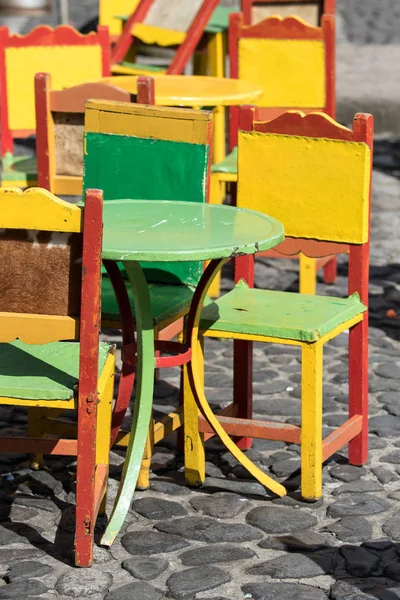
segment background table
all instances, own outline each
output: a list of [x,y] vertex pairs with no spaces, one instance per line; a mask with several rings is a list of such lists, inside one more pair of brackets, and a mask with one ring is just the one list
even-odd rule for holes
[[[183,202],[126,200],[117,200],[104,203],[103,259],[108,267],[121,260],[127,272],[133,293],[136,319],[137,342],[136,371],[137,380],[133,423],[118,495],[107,529],[101,542],[110,546],[122,526],[131,504],[146,443],[151,416],[154,385],[155,351],[153,324],[148,286],[139,262],[204,260],[211,260],[201,279],[190,308],[188,338],[190,349],[184,362],[194,361],[193,349],[197,344],[197,330],[204,299],[212,280],[227,261],[235,255],[249,255],[272,248],[283,241],[284,236],[282,224],[264,214],[234,207]],[[215,418],[205,398],[201,398],[201,409],[205,417],[226,446],[235,456],[240,455],[242,463],[248,460],[226,434]],[[122,276],[116,267],[109,270],[116,293],[121,289]],[[124,320],[133,318],[129,310],[130,315],[121,313],[121,323],[123,330],[127,325]],[[269,478],[260,471],[268,485]]]
[[[225,122],[224,107],[252,103],[262,95],[263,90],[249,82],[236,79],[201,76],[169,75],[154,75],[155,85],[155,100],[157,105],[200,108],[201,107],[216,107],[214,114],[214,147],[213,162],[217,163],[225,159]],[[136,95],[137,76],[115,76],[101,79],[101,81],[109,83]]]

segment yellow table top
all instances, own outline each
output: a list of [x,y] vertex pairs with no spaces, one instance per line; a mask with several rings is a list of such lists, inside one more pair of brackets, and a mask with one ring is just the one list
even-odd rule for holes
[[[254,101],[262,95],[263,90],[255,85],[245,81],[234,79],[203,76],[169,75],[155,75],[155,92],[157,105],[181,107],[222,106],[233,106]],[[132,93],[136,93],[137,76],[116,76],[101,79],[107,82]]]

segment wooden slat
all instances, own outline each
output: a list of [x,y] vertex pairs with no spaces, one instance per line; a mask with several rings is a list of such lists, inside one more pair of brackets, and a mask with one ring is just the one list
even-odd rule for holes
[[55,440],[36,438],[14,437],[0,438],[0,450],[1,452],[38,454],[51,455],[58,455],[75,456],[77,453],[77,440],[71,440],[59,439]]
[[327,460],[331,456],[361,432],[362,428],[362,422],[363,418],[362,415],[355,415],[329,435],[323,442],[323,461]]
[[[245,436],[260,439],[278,440],[293,443],[300,443],[300,427],[293,425],[254,420],[241,419],[222,416],[218,420],[229,436],[237,436],[241,437]],[[199,418],[199,430],[204,433],[209,433],[213,432],[211,426],[204,420]]]
[[95,508],[94,513],[96,517],[98,515],[101,503],[107,488],[108,476],[108,465],[102,464],[98,464],[96,468],[95,479]]
[[[226,407],[218,413],[218,416],[233,417],[237,417],[238,413],[238,405],[231,403]],[[215,431],[214,433],[211,429],[212,433],[206,433],[204,436],[204,441],[206,441],[211,438],[215,436]],[[200,416],[199,419],[206,423],[204,417]]]

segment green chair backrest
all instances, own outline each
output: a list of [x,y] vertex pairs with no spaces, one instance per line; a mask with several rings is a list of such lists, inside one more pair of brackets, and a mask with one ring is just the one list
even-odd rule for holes
[[[105,201],[120,199],[170,200],[198,202],[206,202],[208,198],[208,181],[210,166],[210,141],[212,137],[212,114],[204,111],[136,105],[120,102],[89,101],[86,105],[85,122],[84,189],[96,188],[103,189]],[[197,285],[203,269],[203,263],[196,261],[175,263],[145,263],[144,267],[148,281],[176,284]]]

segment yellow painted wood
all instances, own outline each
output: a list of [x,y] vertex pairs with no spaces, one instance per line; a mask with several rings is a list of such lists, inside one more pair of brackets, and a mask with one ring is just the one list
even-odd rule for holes
[[239,65],[239,78],[259,85],[263,90],[263,94],[256,104],[262,107],[289,107],[322,109],[325,105],[326,98],[325,85],[325,47],[323,41],[315,40],[291,40],[269,39],[241,38],[238,43]]
[[17,188],[1,188],[0,193],[0,228],[21,229],[66,232],[80,232],[82,227],[82,210],[78,207],[62,200],[42,188],[30,188],[24,191]]
[[[145,65],[141,66],[138,65],[134,66],[126,66],[122,64],[114,64],[111,68],[111,73],[117,76],[121,75],[132,76],[143,75],[154,76],[155,71],[149,68],[147,69]],[[167,74],[167,71],[161,71],[157,70],[157,77]]]
[[[361,244],[368,240],[369,189],[370,175],[370,150],[366,144],[353,142],[282,135],[239,132],[238,169],[246,173],[246,177],[238,178],[238,207],[253,209],[268,214],[283,222],[287,236],[346,243]],[[263,155],[263,162],[257,159]]]
[[140,0],[99,0],[99,24],[104,25],[109,27],[110,35],[115,36],[121,35],[123,28],[123,23],[122,19],[118,18],[118,14],[122,16],[131,14],[138,4]]
[[183,417],[183,408],[178,408],[176,412],[169,413],[167,416],[160,421],[155,423],[154,428],[154,444],[157,444],[174,431],[180,428],[184,424]]
[[156,45],[164,47],[181,45],[186,40],[186,33],[183,32],[145,24],[146,23],[137,23],[133,28],[133,33],[134,37],[139,39],[142,42],[149,45]]
[[108,464],[109,460],[111,429],[112,404],[114,388],[115,360],[115,350],[108,355],[102,372],[100,375],[98,383],[99,403],[97,407],[96,451],[96,464]]
[[43,344],[57,341],[78,339],[79,335],[79,320],[65,316],[42,315],[19,313],[4,313],[0,312],[0,342],[11,342],[18,338],[24,343],[29,344]]
[[301,384],[302,390],[301,415],[301,486],[302,496],[308,500],[318,500],[322,494],[322,400],[323,378],[323,346],[321,342],[311,344],[304,344],[302,350],[302,380]]
[[150,473],[151,461],[153,453],[154,441],[154,436],[155,420],[152,418],[150,423],[148,435],[140,468],[137,484],[137,489],[142,490],[147,490],[150,486]]
[[[226,35],[222,32],[218,32],[210,37],[207,50],[208,50],[209,71],[211,76],[221,78],[225,77],[225,64],[226,52],[224,39]],[[222,106],[217,106],[214,110],[214,135],[213,158],[213,163],[220,163],[225,157],[226,153],[225,148],[226,144],[225,131],[225,108]]]
[[[204,144],[208,142],[209,130],[209,123],[212,118],[210,113],[203,111],[188,111],[176,108],[158,107],[145,107],[128,103],[116,102],[92,101],[87,103],[85,118],[85,132],[131,135],[139,137],[150,138],[172,141]],[[188,122],[192,122],[192,127],[188,127]]]
[[189,382],[194,388],[201,413],[212,427],[216,434],[229,451],[244,468],[263,485],[274,493],[281,497],[286,495],[286,489],[256,466],[238,447],[227,434],[210,407],[204,393],[204,382],[202,362],[203,360],[201,347],[198,342],[199,338],[199,325],[202,309],[210,284],[215,276],[229,259],[223,259],[217,263],[214,270],[210,275],[209,279],[197,304],[193,309],[195,310],[191,341],[192,353],[192,359],[188,366]]
[[72,46],[43,46],[20,48],[6,48],[5,55],[7,78],[7,86],[9,125],[12,130],[34,130],[36,126],[34,88],[34,77],[37,72],[44,72],[52,74],[52,86],[54,90],[59,90],[65,87],[70,87],[88,80],[102,77],[102,51],[100,46]]
[[33,185],[36,186],[37,184],[37,180],[31,181],[28,182],[27,178],[23,178],[25,179],[16,180],[6,179],[2,179],[0,187],[0,189],[3,188],[15,187],[20,188],[25,188],[29,185]]
[[235,333],[216,330],[209,330],[205,331],[201,330],[201,335],[205,337],[209,337],[221,339],[229,339],[248,340],[263,343],[276,343],[286,345],[297,346],[301,346],[303,342],[295,340],[286,339],[282,338],[276,338],[268,336],[260,336],[248,334],[244,334],[235,332]]
[[343,323],[321,338],[320,341],[325,344],[332,339],[336,337],[345,331],[349,330],[353,326],[362,321],[366,313],[363,313]]
[[[200,413],[194,398],[189,379],[187,365],[185,365],[183,372],[184,417],[184,450],[185,472],[185,481],[192,486],[199,486],[205,481],[205,461],[204,434],[200,433],[198,427],[198,420]],[[200,381],[204,381],[204,355],[202,338],[196,340],[197,352],[197,360],[196,364],[197,376]]]
[[78,196],[82,195],[83,182],[83,178],[78,176],[62,176],[58,175],[52,178],[52,188],[55,194]]
[[45,406],[49,408],[54,408],[66,410],[72,410],[76,408],[76,399],[66,400],[35,400],[19,399],[7,397],[0,397],[0,405],[9,405],[22,406],[32,408]]
[[316,292],[316,286],[317,266],[316,259],[308,257],[303,254],[301,254],[299,258],[300,270],[300,284],[299,289],[300,293],[305,294],[309,294],[314,295]]

